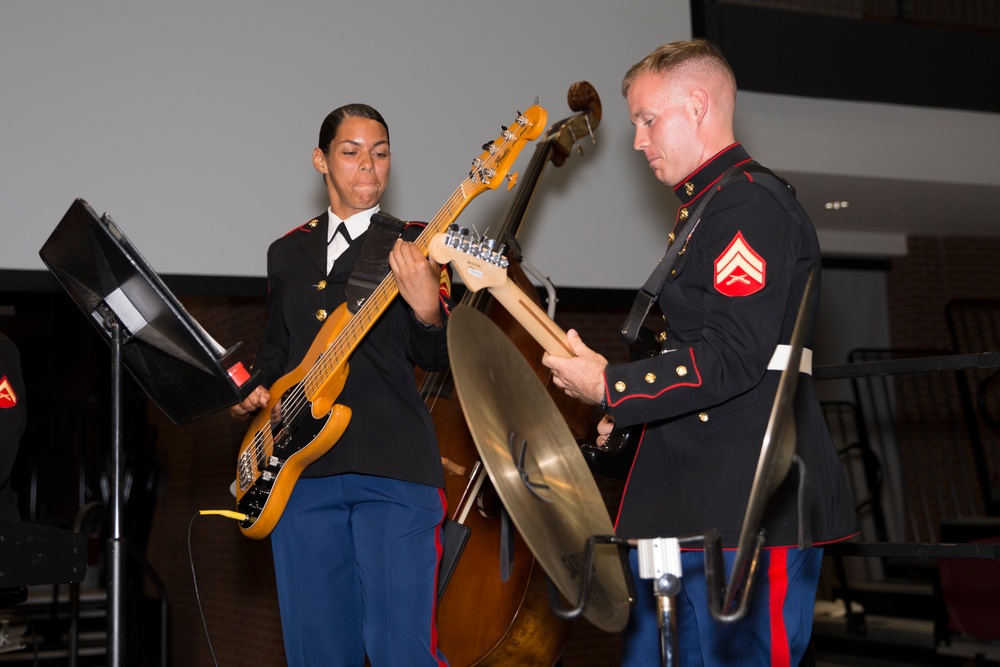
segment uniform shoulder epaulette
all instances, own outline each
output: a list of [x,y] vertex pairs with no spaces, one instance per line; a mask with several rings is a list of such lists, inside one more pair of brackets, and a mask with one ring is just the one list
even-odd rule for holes
[[318,226],[319,222],[318,218],[312,218],[311,220],[297,227],[290,230],[283,235],[284,238],[298,232],[308,233],[314,230]]

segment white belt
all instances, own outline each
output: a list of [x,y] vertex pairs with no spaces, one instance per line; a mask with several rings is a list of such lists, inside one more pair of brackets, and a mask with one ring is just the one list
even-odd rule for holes
[[[768,365],[768,370],[784,370],[788,367],[789,359],[792,349],[791,345],[778,345]],[[812,350],[808,348],[802,348],[799,366],[799,372],[811,375],[812,371]]]

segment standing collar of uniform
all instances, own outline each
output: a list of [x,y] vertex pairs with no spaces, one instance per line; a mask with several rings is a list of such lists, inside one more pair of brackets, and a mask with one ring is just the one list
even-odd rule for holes
[[714,185],[730,167],[740,164],[751,162],[752,159],[739,142],[735,142],[711,158],[673,188],[674,193],[683,206],[687,206]]
[[[370,209],[356,213],[343,221],[351,238],[356,239],[368,229],[373,215],[380,210],[379,205]],[[328,241],[332,239],[332,236],[341,219],[333,213],[332,208],[328,208]]]

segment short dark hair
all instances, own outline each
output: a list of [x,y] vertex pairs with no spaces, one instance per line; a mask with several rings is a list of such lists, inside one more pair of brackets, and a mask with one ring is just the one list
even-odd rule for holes
[[723,72],[731,81],[735,90],[735,77],[729,64],[722,52],[716,45],[702,38],[687,41],[681,41],[663,44],[629,69],[622,81],[622,95],[626,98],[630,87],[635,80],[644,74],[663,74],[673,70],[679,66],[691,62],[702,61]]
[[324,154],[328,153],[330,145],[335,137],[340,125],[346,118],[353,117],[367,118],[378,122],[385,128],[388,140],[389,129],[386,122],[380,113],[369,105],[361,103],[352,103],[340,107],[330,112],[323,122],[319,133],[318,146]]

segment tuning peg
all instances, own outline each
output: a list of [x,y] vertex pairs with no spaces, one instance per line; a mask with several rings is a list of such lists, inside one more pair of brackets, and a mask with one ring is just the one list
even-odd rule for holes
[[458,224],[453,222],[447,228],[445,234],[445,245],[452,248],[458,247],[459,242],[458,235],[460,229]]
[[467,252],[469,248],[470,243],[469,239],[470,231],[467,227],[461,227],[459,231],[460,236],[458,245],[456,247],[462,251]]

